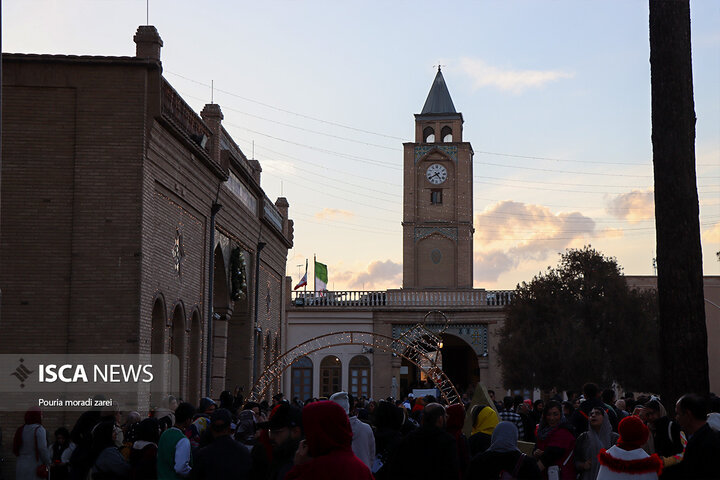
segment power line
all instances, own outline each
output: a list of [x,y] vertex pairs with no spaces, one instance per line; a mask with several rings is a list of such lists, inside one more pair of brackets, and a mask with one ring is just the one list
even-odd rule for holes
[[[255,147],[265,150],[276,155],[282,156],[301,163],[315,166],[322,169],[339,173],[345,175],[349,175],[358,178],[369,180],[377,183],[381,183],[398,188],[402,188],[400,184],[385,181],[376,177],[368,177],[332,168],[327,166],[279,152],[271,149],[261,144],[255,144]],[[251,143],[249,139],[239,138],[241,140],[247,143]]]
[[[221,89],[215,88],[215,91],[227,94],[228,95],[278,111],[314,121],[343,128],[350,130],[379,136],[396,140],[405,141],[402,137],[397,137],[389,135],[353,127],[336,122],[326,120],[295,112],[255,100]],[[168,73],[191,82],[210,88],[210,85],[197,81],[176,73],[165,70],[164,73]]]
[[[214,90],[245,101],[260,105],[264,107],[310,120],[358,132],[365,133],[404,142],[411,142],[412,140],[405,138],[367,130],[303,114],[255,100],[226,90],[215,88],[210,84],[205,83],[165,69],[164,73],[170,74],[188,81]],[[601,165],[642,166],[651,166],[651,164],[643,163],[616,162],[577,160],[531,155],[514,154],[479,150],[474,153],[515,158],[571,163]],[[348,141],[398,151],[402,149],[379,145],[325,133],[277,121],[238,110],[231,107],[223,107],[241,114],[293,128]],[[697,164],[700,166],[715,166],[713,165]],[[184,95],[203,101],[201,99],[184,94]],[[704,177],[708,178],[720,178],[720,177]]]

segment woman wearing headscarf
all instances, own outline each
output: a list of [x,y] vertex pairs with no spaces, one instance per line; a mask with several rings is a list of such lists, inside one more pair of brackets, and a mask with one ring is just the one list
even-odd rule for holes
[[541,421],[538,427],[536,448],[532,455],[539,461],[538,466],[544,474],[544,478],[550,478],[550,470],[559,471],[558,476],[559,480],[575,480],[576,476],[574,461],[575,438],[573,432],[573,428],[563,415],[561,403],[551,400],[545,407]]
[[93,429],[92,436],[92,454],[95,460],[91,470],[91,478],[94,480],[106,480],[125,479],[129,478],[131,471],[130,464],[125,460],[117,446],[117,432],[113,421],[102,421]]
[[492,434],[490,447],[485,451],[474,456],[470,461],[465,480],[488,480],[500,478],[506,472],[513,478],[527,480],[541,479],[542,475],[535,461],[530,457],[524,454],[517,448],[518,436],[518,429],[512,422],[502,421],[495,428]]
[[600,466],[598,462],[598,455],[601,450],[608,449],[615,444],[618,438],[618,434],[613,432],[609,418],[605,411],[599,407],[595,407],[589,412],[588,426],[588,430],[579,435],[576,442],[575,455],[575,463],[576,469],[579,473],[579,480],[596,480]]
[[158,420],[153,417],[149,417],[136,424],[134,431],[135,437],[129,456],[129,460],[131,468],[131,479],[142,480],[148,480],[157,479],[157,460],[158,446],[160,434],[160,425]]
[[465,419],[465,406],[461,403],[457,403],[447,407],[446,411],[447,415],[446,430],[455,440],[457,448],[460,471],[461,473],[465,471],[469,463],[470,457],[468,440],[462,432]]
[[24,420],[24,424],[16,430],[13,442],[13,453],[17,456],[16,471],[16,478],[19,480],[32,480],[44,478],[37,475],[39,466],[50,464],[51,458],[51,454],[48,447],[46,430],[42,425],[42,411],[37,407],[32,407],[25,413]]
[[302,416],[306,439],[302,441],[295,456],[295,465],[286,475],[285,480],[334,480],[338,478],[345,480],[374,480],[370,470],[352,451],[352,432],[347,414],[341,406],[331,401],[320,401],[303,407]]
[[472,457],[477,454],[485,451],[491,445],[491,436],[494,429],[498,424],[499,420],[497,413],[494,409],[486,405],[476,405],[471,408],[470,414],[473,421],[473,426],[470,437],[468,441],[470,449],[470,456]]

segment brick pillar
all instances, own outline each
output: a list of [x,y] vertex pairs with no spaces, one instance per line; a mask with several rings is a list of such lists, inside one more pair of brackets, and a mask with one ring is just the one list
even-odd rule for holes
[[212,103],[214,104],[206,104],[201,113],[201,117],[211,131],[212,137],[210,140],[210,155],[213,161],[221,165],[221,154],[220,141],[223,116],[219,105]]
[[288,216],[289,204],[286,197],[278,197],[275,203],[275,207],[276,206],[283,219],[283,229],[282,227],[283,234],[287,239],[289,230],[288,220]]
[[260,184],[262,168],[259,161],[258,161],[254,159],[250,159],[252,160],[248,160],[248,164],[250,165],[253,170],[252,175],[254,179],[258,184],[259,185]]
[[160,55],[163,42],[156,28],[153,26],[147,25],[149,26],[139,26],[133,39],[136,44],[136,57],[160,61],[161,55]]

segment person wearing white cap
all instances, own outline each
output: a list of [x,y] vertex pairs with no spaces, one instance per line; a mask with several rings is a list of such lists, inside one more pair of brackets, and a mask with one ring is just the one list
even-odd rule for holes
[[348,415],[351,428],[353,433],[352,444],[352,450],[358,458],[370,468],[375,458],[375,438],[371,427],[367,424],[362,422],[355,416],[350,416],[350,412],[354,409],[354,398],[346,392],[337,392],[330,397],[330,400],[340,405]]

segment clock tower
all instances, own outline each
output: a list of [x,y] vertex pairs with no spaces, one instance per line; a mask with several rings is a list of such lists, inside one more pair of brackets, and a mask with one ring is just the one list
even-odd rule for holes
[[470,143],[462,141],[463,115],[456,111],[439,67],[437,73],[421,113],[415,115],[415,142],[404,144],[403,265],[403,289],[471,289],[473,285],[473,182],[472,167],[473,151]]

